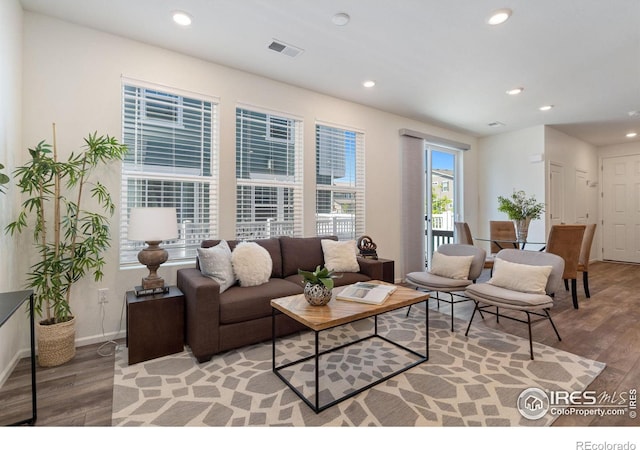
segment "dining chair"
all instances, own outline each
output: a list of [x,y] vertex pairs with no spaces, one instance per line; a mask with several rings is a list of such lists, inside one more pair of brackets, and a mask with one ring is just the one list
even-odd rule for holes
[[[530,359],[534,359],[531,324],[535,322],[548,319],[559,340],[562,340],[550,314],[550,310],[554,303],[553,295],[560,285],[564,270],[564,260],[560,256],[549,253],[536,251],[512,249],[503,249],[496,256],[495,274],[489,282],[470,284],[465,290],[465,294],[476,303],[464,336],[467,336],[476,312],[486,312],[491,315],[495,315],[497,319],[504,318],[528,324]],[[519,317],[519,313],[525,313],[526,320]],[[503,313],[506,308],[508,315]],[[532,316],[538,317],[532,321]]]
[[581,248],[586,226],[582,224],[563,224],[551,226],[545,252],[552,253],[561,256],[565,262],[563,278],[568,287],[568,281],[571,280],[571,291],[574,309],[578,309],[577,289],[576,288],[579,257],[581,252]]
[[[467,222],[454,222],[455,238],[455,243],[462,244],[470,245],[474,245],[473,237],[469,226]],[[493,265],[493,256],[489,255],[486,255],[483,267],[484,268],[492,269]]]
[[[590,298],[590,293],[589,289],[588,276],[590,254],[596,228],[596,223],[591,224],[587,224],[585,230],[581,246],[580,254],[577,268],[578,272],[582,272],[583,278],[583,286],[586,298]],[[564,285],[568,288],[568,282]]]
[[[405,280],[408,285],[418,289],[436,293],[436,298],[438,307],[441,300],[451,305],[451,331],[454,331],[454,304],[471,300],[464,295],[465,287],[475,282],[482,273],[486,253],[484,249],[472,245],[462,244],[441,244],[433,255],[432,260],[432,265],[428,271],[412,272],[406,275]],[[440,298],[439,292],[449,293],[450,299]],[[410,306],[407,312],[407,317],[411,310]]]
[[467,222],[454,222],[455,243],[459,244],[474,245],[472,234],[469,226]]

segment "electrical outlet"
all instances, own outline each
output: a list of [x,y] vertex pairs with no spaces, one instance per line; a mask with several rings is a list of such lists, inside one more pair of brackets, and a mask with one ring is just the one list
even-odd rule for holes
[[108,293],[108,289],[106,288],[101,288],[103,289],[98,289],[98,302],[99,304],[103,304],[108,303],[107,297]]

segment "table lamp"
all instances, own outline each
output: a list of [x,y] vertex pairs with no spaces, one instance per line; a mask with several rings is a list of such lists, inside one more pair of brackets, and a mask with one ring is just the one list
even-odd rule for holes
[[142,278],[142,289],[164,288],[164,279],[157,275],[157,271],[160,265],[168,260],[168,252],[160,247],[160,243],[165,240],[177,239],[178,235],[176,208],[152,207],[142,207],[140,208],[131,208],[128,229],[128,239],[132,241],[144,241],[148,245],[138,253],[138,261],[149,269],[149,276]]

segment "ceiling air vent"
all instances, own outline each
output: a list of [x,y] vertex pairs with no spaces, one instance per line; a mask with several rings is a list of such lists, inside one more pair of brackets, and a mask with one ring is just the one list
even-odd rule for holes
[[287,56],[291,57],[295,57],[305,51],[299,48],[274,39],[268,46],[269,49]]

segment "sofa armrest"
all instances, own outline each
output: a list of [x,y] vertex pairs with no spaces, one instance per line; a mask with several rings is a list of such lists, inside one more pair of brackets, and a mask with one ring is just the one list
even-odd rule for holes
[[220,293],[220,285],[213,279],[203,276],[197,268],[189,268],[177,270],[177,286],[183,292],[185,299],[185,339],[193,354],[200,363],[210,360],[212,355],[218,352],[219,344]]
[[360,273],[368,276],[372,279],[377,280],[383,280],[383,265],[382,261],[367,258],[357,257],[358,263],[360,267]]

